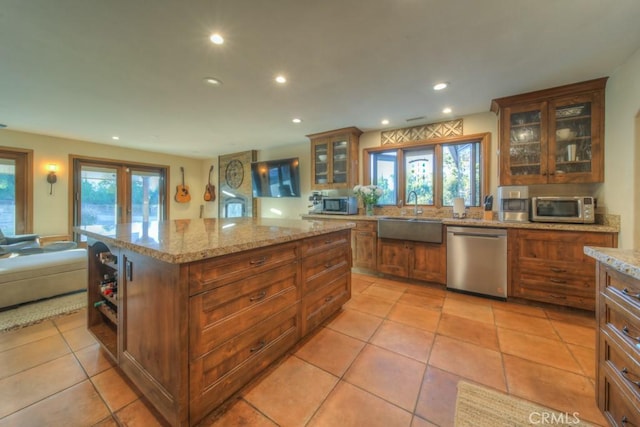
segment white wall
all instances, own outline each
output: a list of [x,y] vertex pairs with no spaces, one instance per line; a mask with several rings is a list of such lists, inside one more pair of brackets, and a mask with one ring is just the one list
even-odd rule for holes
[[621,215],[621,231],[619,235],[619,248],[640,248],[640,240],[638,233],[640,209],[639,205],[640,177],[636,165],[640,166],[639,156],[640,144],[637,139],[637,117],[640,110],[640,49],[635,54],[610,76],[606,90],[605,131],[605,182],[597,195],[607,208],[607,213]]
[[[171,200],[169,211],[171,219],[197,218],[200,209],[197,200],[201,200],[204,193],[204,185],[202,179],[202,160],[142,151],[80,141],[13,131],[5,129],[0,131],[0,146],[21,148],[33,150],[34,163],[33,194],[34,211],[33,220],[33,232],[41,235],[68,234],[68,219],[70,214],[70,174],[69,155],[111,159],[169,166],[170,170],[169,196]],[[185,184],[189,185],[192,198],[191,203],[181,204],[174,201],[176,185],[181,183],[180,166],[185,167]],[[50,162],[58,165],[58,181],[53,186],[53,194],[49,195],[50,185],[46,182],[47,166]]]

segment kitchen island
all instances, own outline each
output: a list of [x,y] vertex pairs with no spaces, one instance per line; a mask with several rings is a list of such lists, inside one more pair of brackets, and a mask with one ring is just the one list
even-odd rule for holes
[[88,314],[88,329],[99,341],[130,380],[139,388],[146,398],[171,425],[195,425],[250,381],[344,304],[351,296],[351,264],[350,233],[353,223],[292,220],[237,218],[220,220],[216,219],[179,220],[156,223],[117,224],[111,227],[95,226],[76,227],[75,232],[87,236],[89,253]]

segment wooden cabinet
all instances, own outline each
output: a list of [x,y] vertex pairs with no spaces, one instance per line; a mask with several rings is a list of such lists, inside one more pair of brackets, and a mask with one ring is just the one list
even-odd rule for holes
[[377,221],[356,221],[356,227],[352,230],[351,237],[351,244],[353,256],[353,267],[361,268],[371,270],[376,270],[377,258]]
[[612,426],[640,425],[640,387],[638,382],[640,375],[640,281],[630,276],[621,273],[602,263],[598,263],[597,273],[598,287],[597,333],[596,350],[597,356],[596,393],[598,406]]
[[[350,230],[341,230],[299,240],[193,262],[173,264],[123,248],[108,248],[99,241],[89,247],[89,304],[88,327],[126,374],[170,425],[195,425],[272,363],[349,300],[351,293],[351,269]],[[104,291],[104,282],[113,280],[117,282],[118,296],[111,301]]]
[[584,246],[617,247],[617,233],[607,233],[563,231],[511,229],[508,232],[508,248],[510,279],[508,296],[573,307],[589,310],[595,310],[595,298],[596,292],[594,276],[595,266],[594,260],[584,254]]
[[446,284],[446,245],[443,240],[442,244],[409,241],[390,239],[378,239],[377,271],[380,273],[443,284]]
[[555,183],[585,183],[604,182],[604,91],[607,78],[602,78],[585,82],[493,100],[491,110],[499,114],[499,171],[500,185],[521,185]]
[[358,176],[358,157],[359,137],[363,132],[356,127],[350,127],[306,136],[311,139],[311,188],[316,190],[353,188],[357,182]]

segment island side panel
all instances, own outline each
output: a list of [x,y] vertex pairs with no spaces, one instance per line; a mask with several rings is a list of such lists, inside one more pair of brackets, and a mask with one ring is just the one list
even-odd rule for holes
[[188,274],[186,265],[168,263],[123,249],[121,253],[120,275],[122,284],[121,288],[122,324],[122,350],[120,356],[120,366],[171,425],[188,425],[188,289],[187,282]]

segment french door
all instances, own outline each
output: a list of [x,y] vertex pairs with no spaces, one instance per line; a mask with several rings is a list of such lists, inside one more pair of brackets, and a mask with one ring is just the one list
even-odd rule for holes
[[99,160],[76,158],[74,162],[74,209],[73,226],[98,225],[109,227],[121,223],[162,221],[166,218],[167,212],[166,184],[167,168],[160,166],[125,164]]

